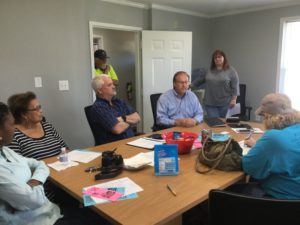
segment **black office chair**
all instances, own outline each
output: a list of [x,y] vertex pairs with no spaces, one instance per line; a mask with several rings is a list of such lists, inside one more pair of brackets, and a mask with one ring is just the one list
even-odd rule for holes
[[93,124],[91,118],[91,111],[92,105],[91,105],[84,107],[85,114],[90,127],[94,138],[95,144],[95,146],[98,145],[96,136],[96,132]]
[[240,120],[247,121],[249,121],[251,117],[251,113],[252,107],[248,106],[246,106],[246,84],[240,84],[239,86],[240,90],[240,94],[237,98],[237,103],[240,103],[241,107],[241,113],[239,114],[234,115],[232,116],[236,116],[240,118]]
[[158,93],[154,94],[151,94],[150,97],[151,106],[153,115],[153,121],[154,119],[153,126],[151,127],[153,132],[158,131],[160,130],[169,128],[169,126],[165,126],[163,125],[157,124],[156,120],[157,116],[157,104],[158,100],[162,93]]
[[210,225],[252,225],[256,224],[263,225],[293,225],[300,224],[300,200],[287,200],[268,198],[259,198],[247,196],[226,191],[220,190],[211,190],[209,193],[209,198],[208,202],[209,206],[209,211]]
[[151,106],[152,110],[153,117],[154,123],[153,121],[153,126],[151,127],[153,132],[156,131],[160,130],[159,126],[156,122],[157,114],[156,116],[157,106],[157,102],[162,93],[154,93],[156,94],[151,94],[150,97]]

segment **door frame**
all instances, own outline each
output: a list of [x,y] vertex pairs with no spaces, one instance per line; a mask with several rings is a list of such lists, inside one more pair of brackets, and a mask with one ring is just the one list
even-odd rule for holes
[[[142,89],[141,84],[142,86],[141,69],[141,50],[140,46],[141,32],[144,29],[141,27],[137,27],[121,25],[117,24],[105,23],[93,21],[89,21],[89,26],[90,48],[91,73],[92,78],[94,75],[94,58],[93,41],[93,37],[95,36],[93,32],[94,28],[98,28],[116,30],[134,32],[135,34],[136,51],[135,62],[135,85],[136,89],[135,93],[136,101],[136,108],[137,112],[142,113]],[[138,130],[142,132],[143,124],[144,123],[139,123],[138,126]],[[95,94],[92,89],[93,96],[93,100],[95,100]]]

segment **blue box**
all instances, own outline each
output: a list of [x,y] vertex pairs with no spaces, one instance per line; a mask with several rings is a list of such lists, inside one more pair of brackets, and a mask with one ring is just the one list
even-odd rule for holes
[[155,145],[154,148],[154,163],[155,175],[160,176],[170,176],[178,175],[179,166],[178,165],[178,146],[174,144],[166,144],[162,145]]

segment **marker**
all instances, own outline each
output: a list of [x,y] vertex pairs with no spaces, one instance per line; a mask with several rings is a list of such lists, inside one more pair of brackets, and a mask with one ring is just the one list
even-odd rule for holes
[[175,190],[173,186],[174,185],[168,184],[167,183],[167,187],[170,192],[175,196],[177,195]]

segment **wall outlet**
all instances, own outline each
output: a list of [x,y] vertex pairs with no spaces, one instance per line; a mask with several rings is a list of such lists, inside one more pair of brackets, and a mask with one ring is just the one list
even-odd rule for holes
[[69,84],[68,80],[59,80],[59,89],[60,91],[64,91],[69,90]]
[[42,78],[40,77],[34,77],[34,84],[35,88],[41,88],[42,86]]

